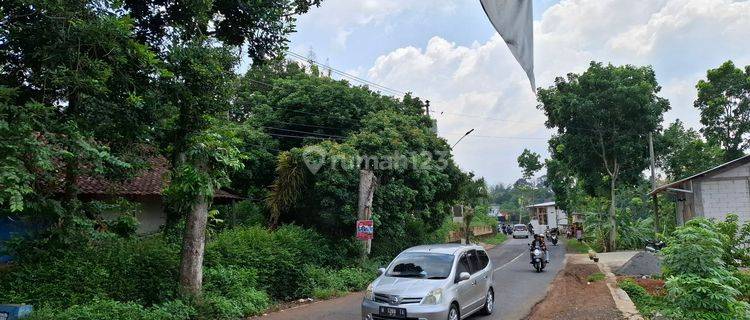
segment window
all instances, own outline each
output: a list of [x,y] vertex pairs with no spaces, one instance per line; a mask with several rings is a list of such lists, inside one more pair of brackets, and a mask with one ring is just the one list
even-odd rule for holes
[[394,262],[391,268],[386,275],[393,277],[420,277],[430,279],[444,279],[448,277],[450,273],[455,256],[448,254],[425,253],[415,252],[409,252],[400,255]]
[[489,263],[489,258],[486,252],[482,250],[478,250],[477,253],[477,255],[479,259],[479,265],[480,269],[482,269],[486,268]]
[[466,253],[466,256],[469,262],[470,266],[470,273],[473,274],[482,269],[482,268],[479,267],[479,260],[477,256],[476,250],[471,250]]
[[457,266],[456,277],[457,281],[459,276],[462,272],[466,272],[471,273],[470,268],[469,259],[468,261],[467,255],[463,255],[460,259]]

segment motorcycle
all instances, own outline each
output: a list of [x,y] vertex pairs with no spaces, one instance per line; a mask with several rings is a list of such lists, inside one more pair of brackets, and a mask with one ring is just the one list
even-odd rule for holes
[[666,243],[660,240],[648,240],[646,241],[645,250],[646,252],[650,252],[654,253],[659,251],[666,247]]
[[539,246],[535,246],[532,252],[532,264],[536,271],[538,272],[542,272],[546,265],[546,261],[545,261],[543,252]]
[[553,234],[549,237],[551,237],[551,241],[554,246],[557,246],[558,240],[557,235],[555,234]]

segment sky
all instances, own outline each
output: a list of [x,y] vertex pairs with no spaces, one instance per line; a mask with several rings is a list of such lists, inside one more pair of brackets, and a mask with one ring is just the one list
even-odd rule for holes
[[[552,132],[544,127],[545,116],[540,110],[525,74],[486,17],[478,0],[324,0],[321,6],[298,18],[297,31],[290,39],[290,50],[305,56],[314,53],[315,60],[328,63],[332,67],[378,84],[430,100],[439,135],[452,144],[471,128],[476,130],[455,147],[453,154],[460,167],[485,178],[489,184],[512,183],[522,175],[515,158],[526,148],[548,157],[547,141]],[[535,74],[537,87],[549,87],[556,77],[585,71],[591,60],[615,64],[652,65],[662,88],[660,95],[670,101],[671,109],[665,116],[665,125],[678,118],[691,127],[700,128],[699,113],[693,106],[696,95],[695,84],[711,69],[730,59],[740,66],[750,65],[750,0],[534,0],[534,28]]]

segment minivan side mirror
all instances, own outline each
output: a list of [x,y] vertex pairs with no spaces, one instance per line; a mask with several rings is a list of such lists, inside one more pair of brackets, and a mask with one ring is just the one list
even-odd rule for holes
[[383,275],[386,271],[386,269],[384,268],[378,268],[377,272],[378,276],[379,276]]
[[470,279],[470,274],[467,272],[461,272],[458,278],[459,282],[465,281]]

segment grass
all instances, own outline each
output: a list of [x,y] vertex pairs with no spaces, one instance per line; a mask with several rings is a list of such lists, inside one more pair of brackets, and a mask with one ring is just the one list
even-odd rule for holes
[[508,236],[500,233],[497,234],[480,240],[483,244],[484,243],[492,245],[497,245],[501,244],[505,241],[507,240]]
[[568,239],[566,243],[567,250],[570,252],[585,254],[591,249],[585,242],[579,242],[578,240],[574,239]]
[[587,277],[587,281],[590,282],[594,282],[601,281],[605,279],[605,275],[602,273],[599,272],[591,274]]

